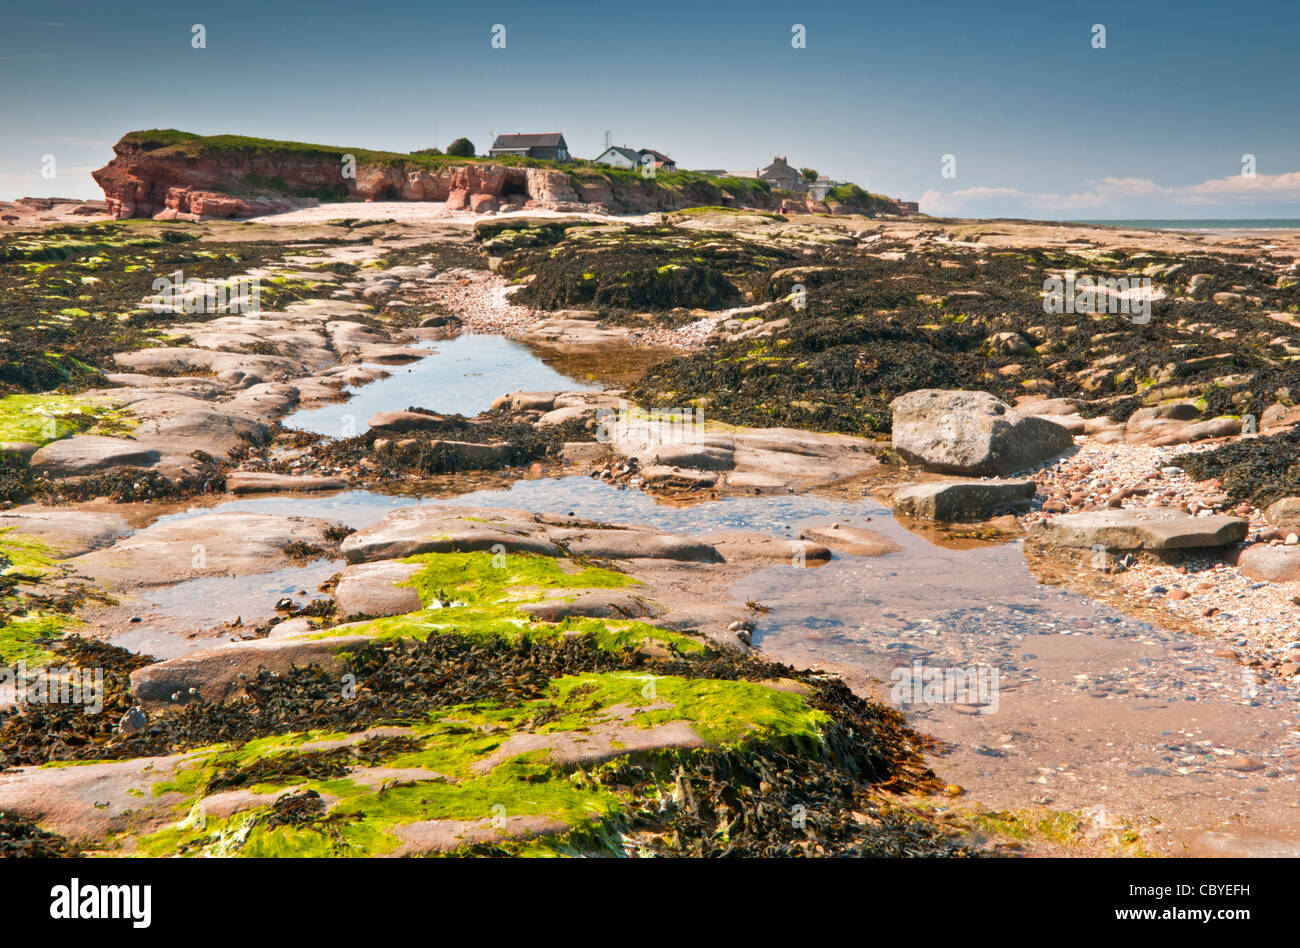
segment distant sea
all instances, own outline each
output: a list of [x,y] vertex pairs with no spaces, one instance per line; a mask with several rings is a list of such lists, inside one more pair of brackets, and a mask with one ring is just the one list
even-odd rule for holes
[[1071,221],[1075,223],[1128,227],[1140,229],[1183,231],[1247,231],[1270,230],[1291,230],[1300,229],[1300,219],[1125,219],[1121,220],[1097,220]]

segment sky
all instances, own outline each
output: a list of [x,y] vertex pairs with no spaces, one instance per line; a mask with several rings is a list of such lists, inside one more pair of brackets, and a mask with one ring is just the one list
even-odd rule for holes
[[[89,173],[112,158],[112,144],[130,129],[176,128],[204,134],[229,133],[405,152],[468,137],[485,153],[493,133],[561,130],[576,157],[595,157],[608,129],[614,143],[665,151],[684,168],[756,169],[776,156],[947,216],[1077,219],[1300,217],[1300,0],[1105,0],[842,2],[529,2],[410,0],[282,1],[0,0],[0,200],[29,195],[103,198]],[[194,25],[204,26],[205,48],[193,47]],[[505,48],[491,45],[496,25],[504,26]]]

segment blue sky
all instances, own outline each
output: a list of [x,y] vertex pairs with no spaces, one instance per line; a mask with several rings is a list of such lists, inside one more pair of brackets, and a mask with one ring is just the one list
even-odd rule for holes
[[[777,155],[943,214],[1048,218],[1300,217],[1300,58],[1295,55],[1300,17],[1298,0],[1188,0],[941,2],[682,3],[414,2],[184,2],[80,2],[0,0],[0,200],[25,195],[103,196],[88,174],[111,158],[111,145],[128,129],[167,127],[406,151],[467,136],[485,151],[492,132],[563,130],[574,154],[592,158],[609,128],[615,143],[664,150],[686,168],[755,168]],[[206,49],[191,48],[191,26],[206,26]],[[506,26],[506,49],[491,48],[492,25]],[[806,27],[807,48],[791,48],[792,25]],[[54,154],[56,179],[41,178],[42,158]],[[1092,47],[1094,23],[1106,27],[1106,48]],[[941,176],[943,155],[955,155],[955,179]],[[1241,175],[1245,154],[1255,155],[1256,176]]]

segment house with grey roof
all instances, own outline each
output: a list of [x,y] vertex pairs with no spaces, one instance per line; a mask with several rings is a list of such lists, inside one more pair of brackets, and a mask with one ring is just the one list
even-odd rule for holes
[[641,162],[641,155],[638,151],[622,146],[610,146],[594,159],[595,163],[626,169],[632,169],[638,167]]
[[675,161],[664,154],[653,149],[644,149],[634,150],[624,146],[609,146],[593,160],[597,163],[627,169],[637,168],[649,163],[658,171],[675,171],[677,166]]
[[489,151],[491,158],[508,155],[565,162],[570,160],[570,153],[562,133],[539,133],[504,135],[498,135]]

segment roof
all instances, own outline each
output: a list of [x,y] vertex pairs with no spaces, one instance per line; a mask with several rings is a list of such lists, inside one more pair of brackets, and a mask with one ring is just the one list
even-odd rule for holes
[[771,176],[794,177],[802,178],[800,172],[783,162],[779,165],[775,163],[761,170],[759,177]]
[[557,147],[564,144],[562,133],[536,133],[505,135],[498,135],[491,148],[499,149],[525,149],[539,147]]
[[655,160],[662,163],[675,164],[673,160],[664,154],[653,149],[642,148],[639,154],[644,155],[648,154],[654,157]]
[[611,151],[616,152],[635,165],[641,163],[641,154],[624,146],[609,146],[597,156],[597,160],[606,154]]

